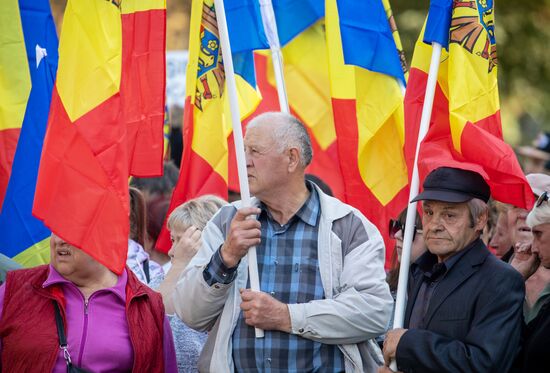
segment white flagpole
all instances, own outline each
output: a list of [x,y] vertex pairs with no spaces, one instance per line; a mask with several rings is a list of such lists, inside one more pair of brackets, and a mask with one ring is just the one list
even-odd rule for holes
[[[230,44],[223,0],[214,0],[223,58],[227,92],[225,93],[229,96],[233,132],[241,196],[243,207],[251,207],[251,200],[247,175],[246,164],[242,131],[238,101],[238,96],[234,71]],[[252,290],[256,291],[260,290],[259,274],[257,264],[256,247],[251,247],[248,251],[247,257],[248,261],[249,277]],[[264,330],[255,327],[256,338],[260,338],[264,337]]]
[[[442,48],[441,44],[432,41],[432,53],[428,78],[423,106],[415,156],[412,178],[410,186],[409,201],[413,199],[418,195],[419,190],[418,158],[420,146],[428,130],[431,117],[433,104]],[[406,302],[406,295],[410,264],[410,258],[416,215],[416,202],[411,202],[408,207],[406,218],[403,247],[400,264],[399,279],[396,300],[395,314],[393,328],[394,329],[403,327],[405,314]],[[397,365],[395,360],[389,365],[393,371],[397,371]]]
[[282,55],[276,22],[272,2],[271,0],[259,0],[263,26],[269,43],[276,82],[278,96],[281,112],[289,113],[289,107],[284,77]]

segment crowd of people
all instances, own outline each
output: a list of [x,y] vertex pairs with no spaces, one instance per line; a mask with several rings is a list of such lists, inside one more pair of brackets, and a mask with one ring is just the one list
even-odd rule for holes
[[[537,201],[530,211],[492,201],[488,184],[477,172],[451,167],[437,167],[423,181],[422,192],[415,199],[420,206],[415,223],[404,328],[392,329],[407,209],[388,223],[395,248],[390,271],[384,271],[385,251],[384,240],[377,228],[356,209],[334,198],[304,173],[314,154],[306,128],[293,116],[281,113],[265,113],[249,122],[244,140],[249,186],[253,197],[251,206],[243,206],[240,201],[229,203],[215,196],[202,196],[175,208],[166,219],[173,247],[165,254],[154,245],[167,213],[170,195],[177,179],[177,167],[167,163],[163,179],[131,181],[127,268],[119,275],[52,232],[50,264],[26,269],[7,268],[0,291],[0,371],[5,372],[389,372],[392,360],[401,372],[544,372],[550,370],[550,354],[546,353],[550,329],[550,176],[540,173],[526,175]],[[247,252],[255,246],[261,291],[251,291]],[[264,338],[256,338],[256,328],[264,331]]]

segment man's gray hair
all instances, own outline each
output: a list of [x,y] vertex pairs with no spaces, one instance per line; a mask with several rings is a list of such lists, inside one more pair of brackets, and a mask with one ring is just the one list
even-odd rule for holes
[[467,202],[467,204],[470,214],[470,218],[471,226],[474,227],[476,223],[477,218],[478,218],[484,214],[488,214],[489,212],[489,207],[487,203],[482,200],[477,198],[473,198]]
[[299,152],[302,166],[305,167],[310,164],[313,156],[313,152],[310,138],[305,125],[292,115],[280,112],[267,112],[256,117],[248,124],[247,128],[253,128],[258,126],[263,123],[277,123],[279,124],[274,130],[273,134],[275,142],[279,145],[279,150],[282,152],[287,149],[292,148],[297,148]]

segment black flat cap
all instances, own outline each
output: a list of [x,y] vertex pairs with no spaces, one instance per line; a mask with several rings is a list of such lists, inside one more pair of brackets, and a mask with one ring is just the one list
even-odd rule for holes
[[447,167],[441,167],[432,171],[425,179],[423,185],[423,192],[413,199],[411,202],[422,200],[431,200],[447,202],[459,203],[468,201],[474,198],[478,198],[486,202],[490,199],[490,188],[481,175],[473,171]]

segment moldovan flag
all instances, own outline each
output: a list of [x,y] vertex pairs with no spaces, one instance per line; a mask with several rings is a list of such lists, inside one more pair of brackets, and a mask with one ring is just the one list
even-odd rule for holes
[[164,62],[156,59],[163,57],[164,40],[157,36],[165,33],[165,1],[124,1],[121,8],[115,1],[69,0],[65,13],[59,48],[59,65],[39,171],[33,213],[54,232],[71,244],[80,248],[119,275],[125,266],[129,225],[128,177],[132,174],[160,175],[162,169],[164,93]]
[[[23,72],[30,72],[32,87],[27,103],[10,177],[0,214],[0,251],[26,267],[48,263],[50,257],[49,242],[50,230],[39,220],[32,216],[32,210],[40,158],[47,122],[58,59],[57,53],[58,41],[54,22],[51,13],[49,0],[19,0],[19,21],[22,27],[26,48],[25,63],[13,68],[10,74],[16,75]],[[10,89],[17,92],[20,87],[14,84]],[[3,33],[0,38],[9,36]],[[4,5],[12,3],[8,0]],[[9,20],[17,21],[16,17]],[[0,55],[4,56],[4,49]],[[12,2],[17,6],[17,1]]]
[[[330,82],[324,20],[316,20],[324,15],[324,5],[321,12],[304,13],[303,19],[307,19],[308,14],[313,23],[293,37],[282,49],[284,65],[284,73],[287,95],[291,113],[302,121],[308,130],[312,144],[314,157],[305,172],[320,178],[332,189],[333,195],[340,199],[344,199],[344,184],[338,160],[338,153],[330,91]],[[262,94],[262,101],[255,112],[249,119],[264,112],[280,110],[272,61],[269,51],[257,51],[255,57],[258,86]],[[230,188],[239,191],[236,166],[229,171]],[[282,26],[287,14],[276,14]],[[288,26],[281,29],[287,30]]]
[[432,170],[441,166],[448,166],[471,170],[480,173],[490,185],[492,198],[524,208],[531,208],[533,201],[533,195],[511,147],[503,141],[497,81],[497,69],[498,63],[494,27],[493,1],[432,1],[425,28],[416,43],[405,100],[407,138],[406,153],[408,165],[413,164],[432,50],[431,42],[436,41],[443,46],[437,84],[429,130],[420,148],[418,168],[421,181]]
[[[225,74],[217,22],[214,0],[194,0],[192,4],[189,46],[189,57],[186,76],[186,99],[184,107],[183,136],[184,141],[179,180],[174,190],[168,212],[185,202],[205,194],[213,194],[227,198],[228,170],[228,138],[232,130],[231,116],[228,97],[225,93]],[[253,112],[261,99],[256,89],[255,75],[252,50],[264,47],[267,43],[261,24],[259,4],[250,4],[233,0],[224,0],[233,58],[241,118],[245,118]],[[167,253],[171,246],[169,235],[164,225],[155,247]]]
[[326,0],[326,27],[330,69],[332,102],[341,170],[345,181],[345,202],[357,208],[378,227],[383,236],[388,240],[388,222],[390,218],[395,218],[406,205],[408,180],[405,159],[403,154],[404,138],[403,97],[400,84],[405,84],[404,72],[385,7],[381,0],[362,3],[349,0]]
[[31,88],[31,77],[29,72],[25,42],[22,26],[18,0],[3,0],[0,4],[0,133],[0,209],[3,202],[10,175],[17,144],[20,133]]
[[[336,138],[331,102],[327,51],[324,22],[325,8],[323,1],[311,0],[288,1],[282,0],[272,0],[279,39],[282,47],[285,86],[291,113],[302,121],[307,128],[311,139],[314,157],[306,172],[320,178],[329,186],[336,197],[343,198],[343,181],[338,161]],[[255,52],[255,59],[258,87],[262,94],[262,101],[255,112],[246,120],[248,121],[255,116],[268,111],[280,111],[277,89],[270,52],[266,50]],[[229,149],[230,155],[229,184],[230,189],[239,190],[235,158],[230,145]]]

